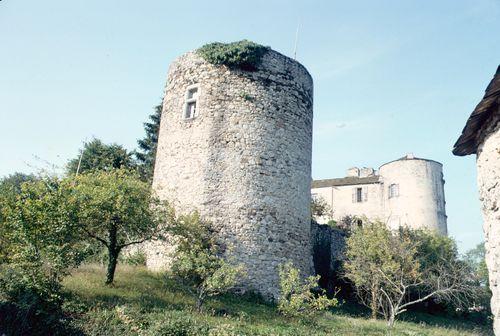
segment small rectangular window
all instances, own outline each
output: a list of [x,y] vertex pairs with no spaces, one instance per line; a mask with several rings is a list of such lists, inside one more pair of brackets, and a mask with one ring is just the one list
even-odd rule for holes
[[189,89],[188,92],[187,99],[195,99],[197,98],[197,94],[198,90],[197,88],[191,88],[193,89]]
[[183,118],[186,119],[191,119],[196,117],[197,115],[197,105],[198,91],[198,87],[196,86],[192,86],[194,87],[189,87],[186,93],[185,98],[185,107],[183,113]]
[[186,109],[185,118],[189,119],[190,118],[194,118],[196,115],[196,102],[190,102],[186,104]]
[[356,202],[362,202],[363,200],[362,188],[356,188]]
[[391,184],[390,186],[389,184],[388,197],[388,198],[392,198],[400,196],[399,195],[399,185],[397,184]]

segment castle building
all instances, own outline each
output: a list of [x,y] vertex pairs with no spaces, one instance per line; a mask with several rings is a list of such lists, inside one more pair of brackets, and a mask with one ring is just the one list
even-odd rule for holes
[[432,160],[418,158],[410,154],[404,157],[384,164],[376,171],[372,168],[349,168],[346,177],[313,181],[311,191],[313,198],[321,199],[329,205],[329,213],[317,219],[318,223],[325,223],[331,220],[340,221],[347,216],[354,216],[358,218],[367,218],[371,220],[379,220],[387,224],[390,228],[395,229],[401,226],[405,226],[416,229],[430,229],[445,235],[447,234],[447,218],[445,208],[444,183],[442,168],[442,164]]
[[[305,276],[312,272],[312,259],[310,237],[310,198],[313,98],[313,81],[307,70],[300,63],[268,48],[257,69],[250,71],[210,63],[195,51],[186,53],[174,61],[169,68],[162,114],[153,183],[153,189],[160,198],[172,202],[178,214],[198,210],[201,216],[212,223],[221,242],[227,247],[232,261],[245,266],[246,274],[241,286],[269,297],[277,298],[279,289],[279,265],[291,261]],[[151,270],[168,269],[170,244],[157,241],[146,249],[147,265]]]
[[454,146],[453,153],[459,156],[477,154],[477,178],[484,222],[486,261],[489,274],[489,284],[492,292],[491,309],[494,316],[494,325],[495,335],[500,335],[500,65],[494,77],[487,88],[485,94],[468,119],[461,135]]

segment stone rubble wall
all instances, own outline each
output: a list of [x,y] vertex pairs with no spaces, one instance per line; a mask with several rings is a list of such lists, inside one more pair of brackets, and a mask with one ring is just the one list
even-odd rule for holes
[[482,143],[479,147],[477,153],[478,184],[484,222],[486,261],[489,273],[490,288],[492,292],[491,307],[494,318],[494,329],[496,335],[500,335],[500,120],[497,119],[489,123],[493,127],[485,131],[488,135],[485,135]]
[[[278,295],[278,266],[290,260],[307,276],[312,270],[312,256],[310,242],[310,203],[313,82],[307,70],[297,62],[270,49],[264,56],[258,71],[251,72],[211,65],[193,51],[181,56],[170,65],[166,88],[153,183],[153,188],[160,198],[172,202],[178,214],[198,210],[203,217],[213,223],[220,239],[228,248],[228,252],[236,263],[244,263],[247,275],[241,286],[245,289],[255,291],[275,299]],[[164,242],[155,242],[146,248],[148,268],[158,270],[168,268],[170,245]],[[182,118],[187,87],[196,84],[199,88],[197,105],[198,117],[187,120]]]
[[313,258],[315,274],[320,276],[319,283],[321,287],[326,289],[332,295],[336,289],[332,287],[337,283],[336,279],[338,271],[342,263],[345,259],[346,245],[346,235],[344,231],[337,229],[325,224],[319,224],[313,220],[311,223],[311,244],[313,248]]

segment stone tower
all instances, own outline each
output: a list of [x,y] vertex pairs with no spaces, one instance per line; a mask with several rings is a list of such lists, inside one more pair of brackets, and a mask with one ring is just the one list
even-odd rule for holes
[[395,229],[401,226],[407,226],[414,229],[431,229],[445,235],[447,234],[447,218],[445,210],[444,181],[441,163],[432,160],[417,158],[412,155],[408,155],[400,159],[382,165],[379,170],[379,174],[383,177],[385,198],[383,196],[384,204],[384,217],[389,227]]
[[489,275],[489,286],[492,293],[491,304],[491,310],[494,317],[494,327],[495,335],[500,335],[500,64],[493,78],[487,87],[483,98],[472,112],[460,136],[454,146],[453,153],[459,156],[477,154],[477,179],[484,223],[485,245],[486,254],[485,258]]
[[[255,71],[247,71],[209,63],[195,51],[185,54],[174,61],[169,69],[160,128],[153,187],[160,198],[173,202],[178,213],[198,210],[202,217],[212,222],[221,240],[232,247],[231,254],[235,261],[245,264],[247,275],[241,286],[271,297],[278,296],[278,266],[289,260],[305,274],[309,274],[312,266],[310,240],[310,194],[313,103],[313,84],[311,76],[301,64],[275,51],[269,49],[262,57],[261,63]],[[147,265],[154,270],[168,267],[168,245],[157,244],[147,251]]]

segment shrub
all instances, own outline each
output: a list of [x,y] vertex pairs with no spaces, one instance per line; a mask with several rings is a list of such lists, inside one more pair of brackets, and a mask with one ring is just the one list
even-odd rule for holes
[[282,315],[292,317],[297,316],[301,316],[309,318],[312,317],[319,312],[335,306],[339,303],[336,298],[330,299],[325,295],[323,290],[319,289],[319,294],[314,294],[312,291],[318,287],[317,283],[320,276],[310,276],[302,281],[299,270],[290,262],[280,266],[279,276],[280,274],[280,295],[278,303],[278,310]]
[[138,249],[134,250],[136,251],[132,251],[129,253],[125,253],[120,261],[126,264],[134,266],[142,265],[146,265],[146,256],[144,252]]
[[38,333],[41,325],[49,329],[54,325],[58,324],[61,316],[60,306],[63,300],[60,282],[68,273],[70,268],[77,266],[85,256],[85,244],[81,242],[76,234],[67,205],[68,193],[61,187],[60,180],[53,178],[47,178],[37,181],[23,183],[20,190],[4,207],[3,211],[5,224],[9,229],[9,245],[8,256],[0,266],[0,300],[3,308],[11,312],[10,321],[5,321],[0,324],[7,325],[21,321],[20,327],[23,331],[15,330],[15,332],[30,334]]
[[182,312],[167,312],[162,319],[154,321],[148,329],[146,335],[157,336],[200,336],[209,335],[209,328],[208,324],[201,322]]
[[313,219],[316,219],[320,217],[326,217],[330,219],[331,219],[333,211],[329,205],[323,197],[312,197],[311,200],[310,207],[311,211],[311,215]]
[[208,62],[215,65],[224,65],[230,68],[237,68],[249,71],[255,71],[261,62],[262,57],[270,48],[255,43],[247,40],[237,41],[239,42],[225,43],[216,42],[205,45],[198,49],[197,53],[203,57]]
[[172,266],[172,273],[179,279],[181,284],[191,293],[196,296],[196,307],[198,311],[201,311],[206,298],[222,294],[233,288],[244,273],[243,266],[239,265],[234,265],[223,257],[223,250],[216,238],[211,224],[202,220],[197,212],[188,215],[180,216],[169,229],[177,243]]

